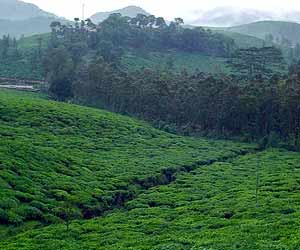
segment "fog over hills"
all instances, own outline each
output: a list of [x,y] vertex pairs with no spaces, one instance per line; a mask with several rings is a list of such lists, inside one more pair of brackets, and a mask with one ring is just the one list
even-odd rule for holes
[[241,25],[259,21],[281,21],[300,22],[300,12],[296,11],[266,11],[254,9],[238,8],[230,6],[222,6],[224,7],[219,7],[206,11],[194,11],[193,15],[195,19],[190,19],[189,24],[200,26],[204,26],[227,27]]

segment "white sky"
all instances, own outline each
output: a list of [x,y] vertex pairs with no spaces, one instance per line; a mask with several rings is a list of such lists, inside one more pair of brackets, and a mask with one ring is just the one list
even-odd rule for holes
[[[278,11],[282,9],[292,10],[296,10],[300,11],[300,0],[85,0],[86,8],[86,18],[97,12],[102,11],[108,11],[122,8],[130,5],[134,5],[142,7],[147,11],[157,16],[162,16],[168,19],[172,19],[175,17],[183,17],[189,20],[193,12],[198,11],[205,10],[220,6],[232,6],[246,8],[252,8],[264,10]],[[71,19],[75,17],[81,17],[81,11],[83,0],[24,0],[22,1],[34,3],[41,8],[57,15]]]

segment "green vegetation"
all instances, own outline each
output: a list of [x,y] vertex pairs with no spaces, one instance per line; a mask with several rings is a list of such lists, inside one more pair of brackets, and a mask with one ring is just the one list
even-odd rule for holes
[[227,29],[223,30],[220,28],[211,28],[210,26],[209,30],[210,28],[213,32],[220,33],[224,35],[233,39],[238,48],[243,49],[251,48],[253,47],[260,48],[266,46],[264,45],[269,45],[271,44],[266,44],[265,40],[262,39],[252,35],[249,35],[232,31],[228,30]]
[[186,70],[191,73],[196,71],[208,73],[230,73],[229,66],[226,58],[209,56],[204,55],[200,54],[177,52],[161,52],[139,53],[129,52],[131,53],[126,53],[122,56],[121,63],[124,68],[130,71],[140,70],[138,69],[145,68],[155,70],[166,70],[179,72],[183,70]]
[[42,60],[45,48],[48,47],[47,42],[47,35],[42,35],[40,36],[36,36],[29,38],[24,38],[19,40],[13,39],[8,36],[4,36],[0,41],[0,76],[3,77],[35,79],[43,79],[43,75]]
[[[250,154],[228,162],[219,162],[209,166],[204,166],[189,173],[178,174],[174,183],[166,186],[154,187],[142,194],[136,199],[127,203],[124,209],[114,211],[101,218],[87,221],[77,220],[72,223],[68,232],[64,225],[55,225],[36,230],[31,230],[18,235],[0,243],[2,249],[91,249],[158,249],[220,249],[224,250],[240,249],[247,250],[257,249],[264,250],[279,249],[294,250],[299,249],[299,220],[300,216],[299,191],[300,174],[299,170],[300,154],[281,150],[268,150],[258,154]],[[256,184],[258,182],[258,199],[256,200]]]
[[65,210],[66,206],[71,208],[76,217],[90,218],[101,215],[105,211],[121,205],[127,200],[134,198],[139,192],[145,188],[169,182],[173,173],[185,167],[192,168],[210,161],[236,156],[251,146],[223,141],[215,141],[178,137],[152,128],[148,125],[130,118],[117,115],[104,111],[45,100],[28,94],[24,95],[20,93],[0,90],[0,97],[0,204],[0,223],[6,225],[13,225],[18,226],[27,221],[37,221],[48,224],[56,222],[60,219],[66,220]]
[[42,49],[47,49],[49,44],[50,34],[51,33],[47,33],[43,34],[35,35],[27,37],[23,37],[18,40],[18,48],[23,52],[29,52],[33,50],[36,50],[40,45]]

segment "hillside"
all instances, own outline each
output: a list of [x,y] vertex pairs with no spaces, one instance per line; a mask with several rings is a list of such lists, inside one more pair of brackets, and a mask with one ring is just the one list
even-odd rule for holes
[[[0,167],[0,249],[111,249],[238,249],[298,249],[299,243],[299,175],[300,154],[278,149],[270,149],[259,152],[253,151],[254,146],[229,142],[187,138],[171,135],[152,128],[145,123],[123,116],[113,114],[105,111],[49,101],[36,95],[0,90],[1,120]],[[64,219],[64,224],[59,218]]]
[[203,28],[208,29],[214,32],[222,34],[229,38],[233,39],[237,47],[243,49],[254,47],[255,47],[259,48],[267,45],[264,39],[258,38],[258,37],[240,33],[232,31],[228,29],[216,27],[205,27]]
[[154,129],[145,123],[126,117],[99,110],[49,101],[34,95],[0,90],[0,149],[0,195],[0,225],[12,225],[19,226],[28,221],[34,221],[46,224],[58,222],[66,208],[71,207],[78,218],[90,218],[101,215],[106,211],[122,205],[125,201],[132,199],[146,188],[153,186],[165,184],[171,181],[174,172],[188,168],[193,168],[205,163],[234,156],[253,146],[221,141],[212,141],[201,139],[185,138],[173,135]]
[[281,41],[283,37],[289,40],[293,43],[300,43],[300,24],[296,23],[289,22],[271,21],[260,21],[262,22],[257,22],[239,26],[233,27],[227,29],[228,31],[235,32],[247,35],[256,37],[261,39],[265,39],[266,35],[272,34],[274,38],[274,42],[277,40]]
[[137,16],[137,14],[143,14],[147,16],[150,15],[150,14],[143,9],[139,7],[135,6],[130,6],[117,10],[106,12],[100,12],[96,13],[90,17],[93,22],[95,23],[99,23],[103,21],[108,18],[111,14],[118,13],[119,13],[123,16],[127,16],[132,18]]
[[[152,188],[135,200],[127,203],[126,210],[115,211],[102,218],[86,221],[76,221],[72,223],[69,233],[64,225],[55,225],[37,230],[32,230],[0,243],[3,249],[37,249],[41,248],[52,249],[58,246],[62,249],[108,249],[112,250],[121,249],[218,249],[227,250],[238,249],[249,250],[258,249],[262,250],[281,249],[292,250],[299,249],[299,187],[299,172],[300,154],[277,150],[269,150],[260,154],[243,156],[230,162],[221,162],[195,170],[190,173],[179,174],[176,181],[170,185]],[[256,192],[257,174],[259,178],[258,195],[256,201]]]
[[133,71],[143,68],[158,70],[169,70],[177,72],[181,72],[182,70],[186,70],[191,73],[197,70],[201,72],[210,73],[229,73],[230,69],[226,58],[210,56],[200,54],[171,51],[162,53],[161,52],[136,53],[133,51],[127,51],[122,58],[122,65],[126,70]]

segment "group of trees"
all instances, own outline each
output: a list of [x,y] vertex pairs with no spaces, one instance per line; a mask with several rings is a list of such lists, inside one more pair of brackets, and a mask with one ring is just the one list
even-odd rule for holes
[[243,77],[248,77],[252,78],[258,75],[262,75],[267,77],[271,77],[275,73],[285,73],[287,69],[287,65],[284,60],[282,53],[280,49],[273,46],[265,46],[267,47],[258,48],[252,47],[254,48],[242,49],[236,50],[232,55],[232,56],[228,61],[234,72],[239,75],[243,75]]
[[20,57],[20,54],[18,50],[17,41],[15,38],[10,38],[10,36],[3,36],[1,40],[0,38],[0,60],[7,59],[8,57],[16,59]]
[[[236,136],[244,137],[250,140],[274,134],[284,141],[298,147],[300,142],[300,64],[293,65],[288,76],[273,74],[281,71],[283,60],[280,50],[274,47],[252,48],[245,50],[237,50],[233,54],[231,45],[223,36],[215,35],[201,29],[192,30],[182,28],[183,19],[177,19],[168,26],[162,18],[147,17],[140,15],[135,18],[128,18],[115,14],[97,26],[89,20],[81,21],[77,19],[74,26],[65,26],[55,22],[52,26],[52,36],[49,50],[45,62],[45,67],[50,85],[50,92],[57,98],[63,100],[73,98],[77,101],[106,108],[119,113],[135,115],[154,123],[158,126],[169,131],[191,134],[196,133],[200,134],[231,137]],[[191,74],[184,71],[177,73],[165,70],[164,72],[153,70],[145,69],[130,73],[122,70],[119,64],[123,49],[128,47],[154,49],[172,49],[195,51],[203,53],[225,55],[231,53],[231,64],[238,74],[229,76],[221,75],[210,75],[197,72]]]
[[21,41],[16,39],[9,36],[3,36],[0,40],[0,76],[10,77],[25,78],[40,79],[42,76],[42,66],[43,50],[38,40],[39,45],[35,48],[30,49],[32,50],[25,50],[20,48]]
[[76,18],[74,25],[63,25],[58,22],[51,23],[52,33],[52,42],[53,46],[58,46],[58,44],[63,42],[64,46],[71,47],[78,52],[85,53],[88,49],[107,52],[123,48],[131,48],[143,50],[174,50],[194,52],[200,52],[208,55],[225,56],[229,56],[235,47],[233,40],[222,35],[210,32],[201,28],[191,29],[185,28],[181,25],[185,22],[179,17],[169,24],[161,17],[157,18],[154,15],[148,16],[140,14],[133,18],[121,16],[120,14],[112,14],[109,18],[97,25],[92,23],[90,19],[82,21]]

